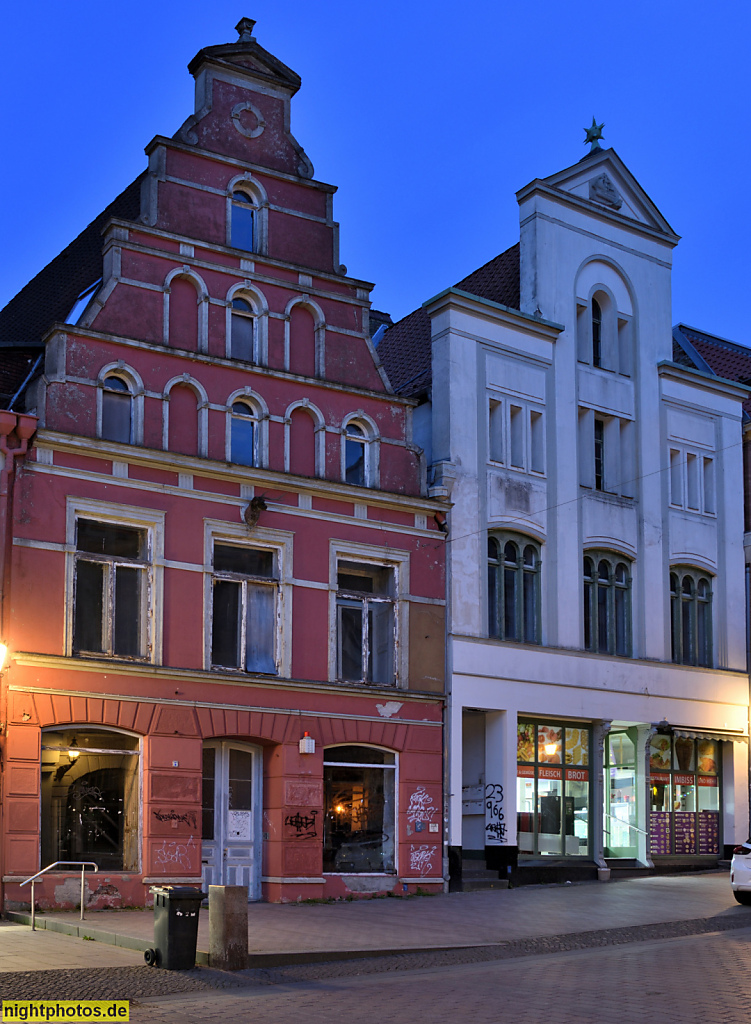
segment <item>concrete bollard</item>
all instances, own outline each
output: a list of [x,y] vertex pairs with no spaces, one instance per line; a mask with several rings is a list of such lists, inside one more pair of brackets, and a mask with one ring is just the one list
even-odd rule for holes
[[248,948],[248,889],[244,886],[209,885],[209,959],[210,967],[225,970],[240,970],[247,968]]

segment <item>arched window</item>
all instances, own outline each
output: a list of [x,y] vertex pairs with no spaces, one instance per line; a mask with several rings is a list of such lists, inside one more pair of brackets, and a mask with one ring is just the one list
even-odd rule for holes
[[712,590],[710,576],[696,569],[680,567],[673,570],[670,574],[672,660],[676,663],[708,667],[712,666]]
[[132,443],[133,420],[132,411],[132,395],[128,383],[119,376],[109,375],[103,380],[101,430],[101,435],[103,439],[124,443]]
[[597,299],[593,297],[591,301],[591,320],[592,342],[592,362],[594,366],[602,366],[602,312],[600,304]]
[[630,566],[618,554],[590,552],[583,558],[584,613],[584,645],[586,650],[601,653],[622,656],[631,656],[631,583]]
[[345,482],[359,486],[368,486],[368,442],[365,432],[361,426],[351,421],[346,427],[345,446]]
[[242,191],[237,190],[232,193],[231,216],[231,247],[252,252],[255,251],[256,208],[252,196]]
[[500,639],[528,643],[540,643],[540,574],[541,560],[538,546],[524,537],[512,535],[489,536],[488,543],[488,635]]
[[231,407],[230,426],[230,461],[241,465],[254,466],[258,464],[258,424],[256,414],[250,405],[242,401],[235,401]]
[[239,297],[232,299],[230,350],[230,354],[232,358],[250,362],[256,362],[255,353],[255,329],[254,312],[248,301]]

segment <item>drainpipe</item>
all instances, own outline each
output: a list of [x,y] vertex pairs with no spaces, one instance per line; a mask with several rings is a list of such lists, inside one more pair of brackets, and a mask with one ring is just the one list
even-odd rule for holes
[[751,836],[751,566],[747,565],[746,570],[746,671],[749,675],[749,705],[747,723],[749,729],[748,754],[748,773],[746,781],[746,786],[748,794],[749,836]]
[[[13,510],[16,461],[27,454],[29,443],[37,428],[37,417],[5,411],[0,411],[0,622],[0,641],[10,646],[7,632],[9,621],[11,562],[13,536]],[[4,748],[4,739],[7,730],[8,712],[7,683],[4,675],[0,675],[0,742]],[[0,838],[4,835],[4,806],[0,798]],[[4,907],[4,888],[0,881],[0,913]],[[0,773],[4,771],[4,749],[0,749]],[[4,864],[0,853],[0,880],[5,873]],[[0,791],[2,786],[2,774],[0,774]]]

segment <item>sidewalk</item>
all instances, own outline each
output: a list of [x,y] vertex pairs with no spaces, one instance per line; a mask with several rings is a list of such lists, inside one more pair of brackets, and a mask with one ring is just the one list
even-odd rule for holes
[[[751,925],[751,911],[734,903],[726,871],[698,875],[649,877],[613,883],[587,883],[569,886],[547,886],[402,899],[395,898],[328,904],[250,904],[249,909],[249,949],[253,966],[266,966],[344,958],[354,953],[378,954],[490,945],[508,941],[577,934],[603,929],[623,928],[700,920],[719,928]],[[91,911],[82,925],[76,912],[37,914],[37,924],[98,940],[82,944],[84,957],[104,956],[103,944],[121,959],[112,961],[112,966],[143,961],[139,952],[153,943],[153,913],[149,911]],[[201,910],[198,950],[208,950],[208,912]],[[66,941],[63,936],[40,930],[34,936],[41,951],[46,938]],[[27,970],[37,969],[31,950],[24,958]],[[30,929],[14,926],[13,933],[31,936]],[[0,929],[0,943],[10,926]]]

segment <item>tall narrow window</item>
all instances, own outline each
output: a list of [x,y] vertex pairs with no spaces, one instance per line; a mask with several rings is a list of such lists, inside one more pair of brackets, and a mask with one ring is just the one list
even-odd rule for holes
[[241,465],[252,466],[257,465],[257,420],[253,409],[244,402],[235,402],[232,406],[230,421],[231,440],[230,461]]
[[524,468],[525,462],[524,454],[525,450],[524,409],[517,406],[511,405],[509,418],[510,424],[510,460],[513,467],[520,468]]
[[601,308],[599,302],[593,297],[591,303],[592,352],[592,359],[593,365],[598,367],[602,365],[602,325],[603,321]]
[[538,547],[522,537],[509,537],[501,535],[488,537],[488,635],[501,639],[527,643],[540,643],[540,594],[539,579],[541,562]]
[[588,650],[600,653],[628,657],[631,652],[631,581],[630,568],[626,562],[609,553],[590,553],[583,558],[584,647]]
[[359,563],[340,562],[338,566],[337,619],[338,679],[350,681],[392,684],[395,680],[395,629],[394,572],[392,568]]
[[710,577],[697,570],[684,568],[670,573],[671,614],[671,638],[672,660],[677,663],[709,667],[712,663],[712,645],[711,612],[712,594]]
[[243,191],[236,191],[232,193],[231,215],[232,219],[231,226],[231,243],[232,247],[252,252],[255,251],[255,206],[251,197]]
[[123,443],[132,443],[132,397],[129,386],[122,378],[115,376],[107,376],[103,382],[102,401],[101,438]]
[[497,462],[504,462],[503,447],[503,425],[502,421],[503,411],[503,406],[501,402],[490,398],[489,403],[489,460]]
[[605,465],[605,446],[604,442],[605,428],[604,420],[594,418],[594,473],[595,489],[600,490],[605,490],[605,477],[604,473]]
[[245,299],[235,298],[232,302],[230,347],[230,354],[232,358],[250,362],[255,362],[254,343],[254,320],[253,309]]
[[214,549],[214,569],[212,611],[212,666],[274,675],[277,671],[275,644],[278,595],[278,584],[272,551],[216,543]]
[[116,524],[97,522],[81,518],[77,521],[76,544],[73,649],[75,655],[92,654],[140,658],[146,654],[146,586],[149,561],[147,531]]
[[345,479],[347,483],[359,486],[366,486],[368,479],[367,452],[367,440],[364,430],[357,423],[349,423],[346,428],[345,447]]

